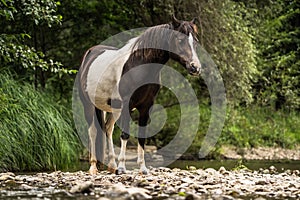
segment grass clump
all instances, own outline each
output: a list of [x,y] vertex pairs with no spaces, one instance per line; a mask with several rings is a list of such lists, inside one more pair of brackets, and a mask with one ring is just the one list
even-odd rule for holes
[[0,76],[0,139],[1,143],[0,154],[0,171],[29,171],[52,170],[68,168],[73,165],[78,160],[79,152],[79,141],[73,128],[72,123],[71,112],[51,100],[51,96],[41,92],[37,91],[29,84],[14,80],[12,74],[5,71],[1,71]]

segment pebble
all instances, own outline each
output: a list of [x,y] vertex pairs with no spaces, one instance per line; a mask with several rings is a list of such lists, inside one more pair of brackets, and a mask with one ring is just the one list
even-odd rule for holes
[[[38,191],[42,198],[53,194],[55,190],[64,191],[63,193],[70,195],[74,194],[99,199],[166,199],[229,199],[243,198],[247,196],[257,200],[270,199],[300,198],[300,174],[299,170],[287,170],[280,174],[277,169],[271,166],[270,168],[252,172],[243,170],[237,170],[231,171],[221,167],[217,170],[211,168],[205,169],[195,169],[181,170],[177,168],[171,169],[163,167],[159,168],[151,168],[148,175],[140,175],[138,171],[128,171],[128,174],[120,175],[110,174],[105,171],[100,171],[97,175],[91,176],[88,173],[80,171],[76,172],[65,172],[39,173],[31,175],[16,175],[12,173],[0,173],[0,190],[12,192],[18,190],[29,193],[33,191]],[[0,192],[0,199],[5,198],[8,192]],[[6,184],[9,182],[14,182],[14,184]]]
[[219,171],[219,173],[223,175],[228,174],[229,174],[224,166],[221,166],[218,171]]
[[0,181],[14,180],[15,178],[13,173],[4,173],[0,174]]
[[70,193],[90,193],[92,188],[93,188],[93,184],[94,185],[91,181],[85,181],[87,182],[82,182],[78,183],[70,189]]
[[194,166],[189,166],[188,169],[194,171],[192,170],[196,170],[198,169]]

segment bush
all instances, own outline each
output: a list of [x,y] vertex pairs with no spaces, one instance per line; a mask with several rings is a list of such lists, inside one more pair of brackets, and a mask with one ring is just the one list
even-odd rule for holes
[[0,149],[0,171],[14,170],[23,171],[52,170],[61,169],[72,166],[78,160],[79,152],[79,141],[74,131],[72,124],[71,112],[51,101],[51,96],[37,91],[29,84],[14,80],[12,74],[2,70],[0,74],[0,140],[2,145]]
[[263,107],[253,106],[248,108],[230,109],[227,113],[227,119],[223,130],[222,135],[218,142],[221,144],[230,144],[239,147],[247,147],[270,146],[270,147],[277,146],[285,148],[292,148],[296,146],[300,143],[300,120],[299,113],[294,111],[290,112],[283,110],[275,110],[269,107]]

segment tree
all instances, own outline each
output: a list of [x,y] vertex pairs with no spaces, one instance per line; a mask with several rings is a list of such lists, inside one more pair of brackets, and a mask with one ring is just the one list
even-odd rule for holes
[[60,76],[63,74],[73,73],[75,71],[64,69],[61,63],[53,60],[47,53],[45,40],[46,32],[55,25],[60,23],[62,17],[56,14],[57,6],[61,3],[50,0],[41,1],[37,0],[32,0],[28,1],[24,0],[2,0],[0,4],[1,7],[0,14],[1,19],[0,24],[2,28],[0,36],[0,50],[1,54],[0,56],[1,68],[8,68],[14,71],[25,80],[30,82],[34,82],[35,87],[45,88],[46,86],[47,79],[56,75]]
[[[206,1],[180,0],[181,1],[170,0],[165,1],[157,0],[153,1],[145,0],[130,6],[138,16],[137,19],[147,26],[151,26],[162,23],[168,23],[173,12],[179,19],[190,20],[195,17],[198,19],[199,33],[199,39],[201,44],[208,52],[212,57],[220,71],[226,87],[227,98],[232,105],[247,104],[253,102],[252,87],[256,80],[259,73],[257,69],[256,56],[257,51],[254,42],[254,35],[253,28],[248,19],[252,17],[254,13],[253,9],[247,9],[243,3],[235,2],[231,0],[219,1]],[[195,86],[199,89],[198,93],[202,95],[205,93],[205,87],[204,82],[191,80]],[[210,65],[204,61],[203,65]],[[125,0],[127,3],[131,0]],[[205,97],[209,96],[207,92]]]
[[295,109],[300,109],[300,94],[299,90],[300,84],[300,37],[300,2],[295,0],[281,0],[279,1],[269,1],[268,5],[257,5],[263,19],[259,32],[258,38],[259,56],[259,66],[262,73],[257,88],[257,95],[260,101],[264,105],[271,105],[278,109],[282,108]]

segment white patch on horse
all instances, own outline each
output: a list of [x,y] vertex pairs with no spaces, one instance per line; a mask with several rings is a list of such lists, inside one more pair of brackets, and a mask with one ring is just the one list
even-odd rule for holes
[[127,172],[126,171],[125,163],[126,161],[126,154],[125,156],[126,150],[127,140],[125,140],[121,139],[121,146],[120,153],[118,159],[119,164],[118,165],[118,171],[119,169],[121,173]]
[[116,89],[121,78],[123,67],[130,55],[132,47],[137,38],[133,38],[124,46],[120,49],[116,50],[106,50],[94,60],[90,67],[87,77],[87,85],[86,90],[88,94],[90,99],[95,106],[100,109],[107,112],[112,112],[112,109],[110,105],[108,105],[108,100],[113,99],[122,100],[118,92],[114,92],[114,89]]
[[189,34],[189,44],[192,51],[192,56],[193,54],[192,61],[194,64],[195,62],[195,67],[200,68],[201,66],[198,56],[194,48],[194,39],[192,34],[190,32]]
[[140,168],[139,172],[142,174],[146,174],[148,173],[148,169],[146,168],[144,156],[144,150],[140,144],[138,144],[138,153],[137,164],[138,164]]
[[96,174],[97,170],[96,163],[97,163],[96,152],[96,142],[95,144],[96,140],[97,130],[94,123],[94,118],[93,121],[91,125],[88,130],[89,134],[90,143],[91,159],[90,157],[91,165],[89,170],[91,174]]

